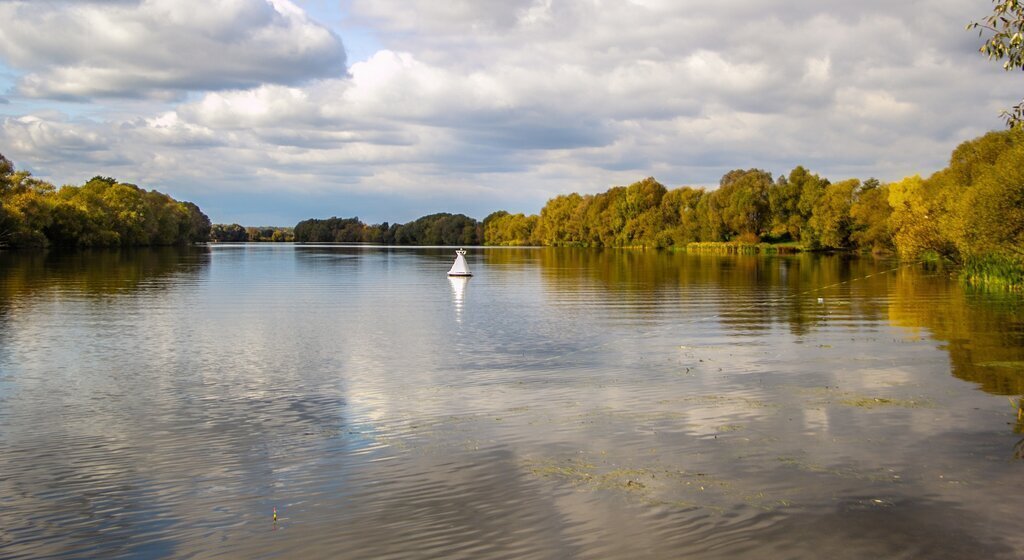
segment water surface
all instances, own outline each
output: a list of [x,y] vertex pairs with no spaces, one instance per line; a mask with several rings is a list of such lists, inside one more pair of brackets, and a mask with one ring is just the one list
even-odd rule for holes
[[206,249],[0,255],[0,557],[363,558],[739,558],[1021,558],[1024,550],[1018,494],[1024,470],[1015,401],[1024,391],[1024,306],[1019,299],[967,292],[943,271],[877,259],[814,255],[753,257],[562,249],[469,249],[473,279],[447,279],[453,249],[219,244]]

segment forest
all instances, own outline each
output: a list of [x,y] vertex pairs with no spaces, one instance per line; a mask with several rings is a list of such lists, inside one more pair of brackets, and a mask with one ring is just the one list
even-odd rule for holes
[[0,246],[100,246],[167,245],[201,241],[363,242],[402,245],[524,245],[684,249],[692,243],[784,247],[797,250],[833,250],[894,253],[905,259],[935,259],[960,264],[968,282],[1024,288],[1024,129],[1017,127],[964,142],[953,151],[948,166],[926,178],[915,175],[887,184],[871,178],[833,181],[800,166],[776,177],[761,169],[737,169],[724,174],[716,190],[686,186],[670,189],[650,178],[595,194],[570,193],[551,198],[535,216],[496,211],[480,222],[462,214],[436,213],[405,224],[365,224],[356,217],[303,220],[291,228],[212,224],[196,205],[98,175],[81,186],[55,187],[15,168],[0,155]]
[[351,218],[310,219],[299,222],[294,229],[294,240],[298,242],[364,242],[394,245],[479,245],[484,243],[481,224],[474,219],[461,214],[438,213],[421,217],[414,221],[404,224],[389,224],[385,222],[381,224],[369,225],[363,223],[357,217]]
[[208,240],[211,226],[209,218],[194,203],[178,201],[155,190],[149,191],[109,177],[96,176],[80,186],[66,185],[58,189],[51,184],[34,178],[27,171],[17,171],[8,159],[0,154],[0,247],[49,246],[79,247],[176,245]]
[[670,190],[652,178],[591,195],[567,194],[550,199],[537,216],[494,212],[482,222],[486,245],[535,245],[601,247],[684,248],[693,242],[774,243],[793,245],[806,250],[844,250],[895,253],[906,259],[940,259],[963,265],[965,277],[970,282],[1024,287],[1024,128],[989,133],[961,144],[953,152],[948,166],[926,178],[915,175],[886,185],[874,179],[831,181],[800,166],[774,179],[770,173],[756,168],[726,172],[715,191],[685,186]]
[[800,166],[775,178],[768,171],[752,169],[728,171],[714,190],[686,186],[670,189],[650,178],[595,194],[564,194],[550,199],[536,216],[497,211],[478,222],[464,215],[434,214],[407,224],[366,225],[357,218],[307,219],[294,227],[295,242],[371,242],[388,244],[613,247],[681,249],[712,246],[784,247],[794,250],[832,250],[898,254],[901,258],[941,260],[961,265],[965,279],[973,283],[1024,288],[1024,130],[1019,128],[989,133],[961,144],[953,151],[947,167],[925,178],[915,175],[887,184],[872,178],[832,181]]

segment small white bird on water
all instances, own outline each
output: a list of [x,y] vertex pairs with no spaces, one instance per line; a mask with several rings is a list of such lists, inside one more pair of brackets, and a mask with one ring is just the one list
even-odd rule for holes
[[457,276],[468,277],[473,275],[469,270],[465,257],[466,251],[461,248],[456,251],[456,258],[454,263],[448,273],[448,276]]

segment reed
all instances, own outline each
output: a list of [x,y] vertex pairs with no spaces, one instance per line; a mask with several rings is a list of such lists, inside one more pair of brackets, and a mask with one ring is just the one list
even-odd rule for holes
[[799,246],[793,245],[785,245],[765,243],[752,243],[736,241],[731,241],[727,242],[694,242],[687,244],[685,248],[686,252],[697,253],[740,254],[746,255],[761,254],[775,254],[796,253],[802,250]]
[[960,273],[960,278],[964,283],[973,287],[988,290],[1020,292],[1024,290],[1024,264],[1018,259],[997,254],[986,254],[988,255],[974,256],[966,259]]

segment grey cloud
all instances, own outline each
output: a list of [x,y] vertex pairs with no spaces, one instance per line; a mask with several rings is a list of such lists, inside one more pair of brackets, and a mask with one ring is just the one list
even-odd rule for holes
[[414,29],[425,23],[433,28],[456,32],[467,28],[478,29],[507,30],[515,27],[524,13],[536,2],[532,0],[451,0],[444,2],[432,2],[428,0],[385,0],[381,1],[357,0],[353,6],[353,11],[362,17],[379,23],[391,29],[403,30]]
[[64,99],[100,97],[142,97],[171,98],[189,90],[211,90],[252,87],[264,83],[296,84],[316,77],[344,75],[345,53],[340,37],[309,19],[286,0],[246,0],[235,2],[213,2],[194,0],[155,0],[148,2],[77,2],[73,3],[11,2],[0,4],[0,55],[9,65],[27,72],[16,87],[25,96]]
[[579,119],[569,115],[537,113],[527,114],[522,115],[516,114],[500,119],[483,119],[479,121],[465,124],[461,129],[461,134],[468,144],[476,146],[484,145],[506,150],[564,150],[605,145],[614,139],[611,133],[600,121],[589,119]]
[[[138,118],[124,117],[128,124],[55,122],[71,136],[19,136],[17,156],[52,161],[90,132],[109,144],[94,154],[117,154],[131,162],[123,167],[141,184],[201,184],[226,193],[265,193],[282,188],[308,196],[362,197],[366,208],[388,208],[381,200],[428,197],[495,209],[512,200],[520,210],[536,211],[548,196],[572,190],[592,192],[653,175],[666,184],[714,185],[729,168],[761,167],[778,175],[801,163],[833,179],[875,176],[888,181],[942,167],[955,144],[1000,125],[997,109],[1017,99],[1016,82],[976,52],[978,40],[962,26],[976,15],[952,0],[937,0],[923,10],[916,4],[738,0],[726,3],[656,1],[445,3],[420,1],[377,0],[353,3],[353,14],[372,24],[386,50],[349,68],[351,75],[296,84],[286,79],[250,87],[225,77],[218,83],[240,89],[211,92]],[[212,70],[190,59],[176,87],[201,89]],[[145,65],[133,79],[150,84],[147,96],[161,92],[159,62]],[[261,10],[239,10],[236,29],[264,29]],[[54,173],[91,166],[91,156],[51,166]],[[65,62],[33,71],[39,76],[57,76],[63,67],[82,69]],[[50,59],[70,56],[59,42]],[[82,72],[68,75],[65,91]],[[219,37],[245,38],[226,30]]]
[[359,143],[365,143],[382,146],[414,146],[417,138],[406,133],[379,131],[337,131],[306,129],[292,130],[280,128],[271,128],[253,131],[262,143],[273,146],[286,146],[318,150],[323,149],[338,148],[348,144]]

